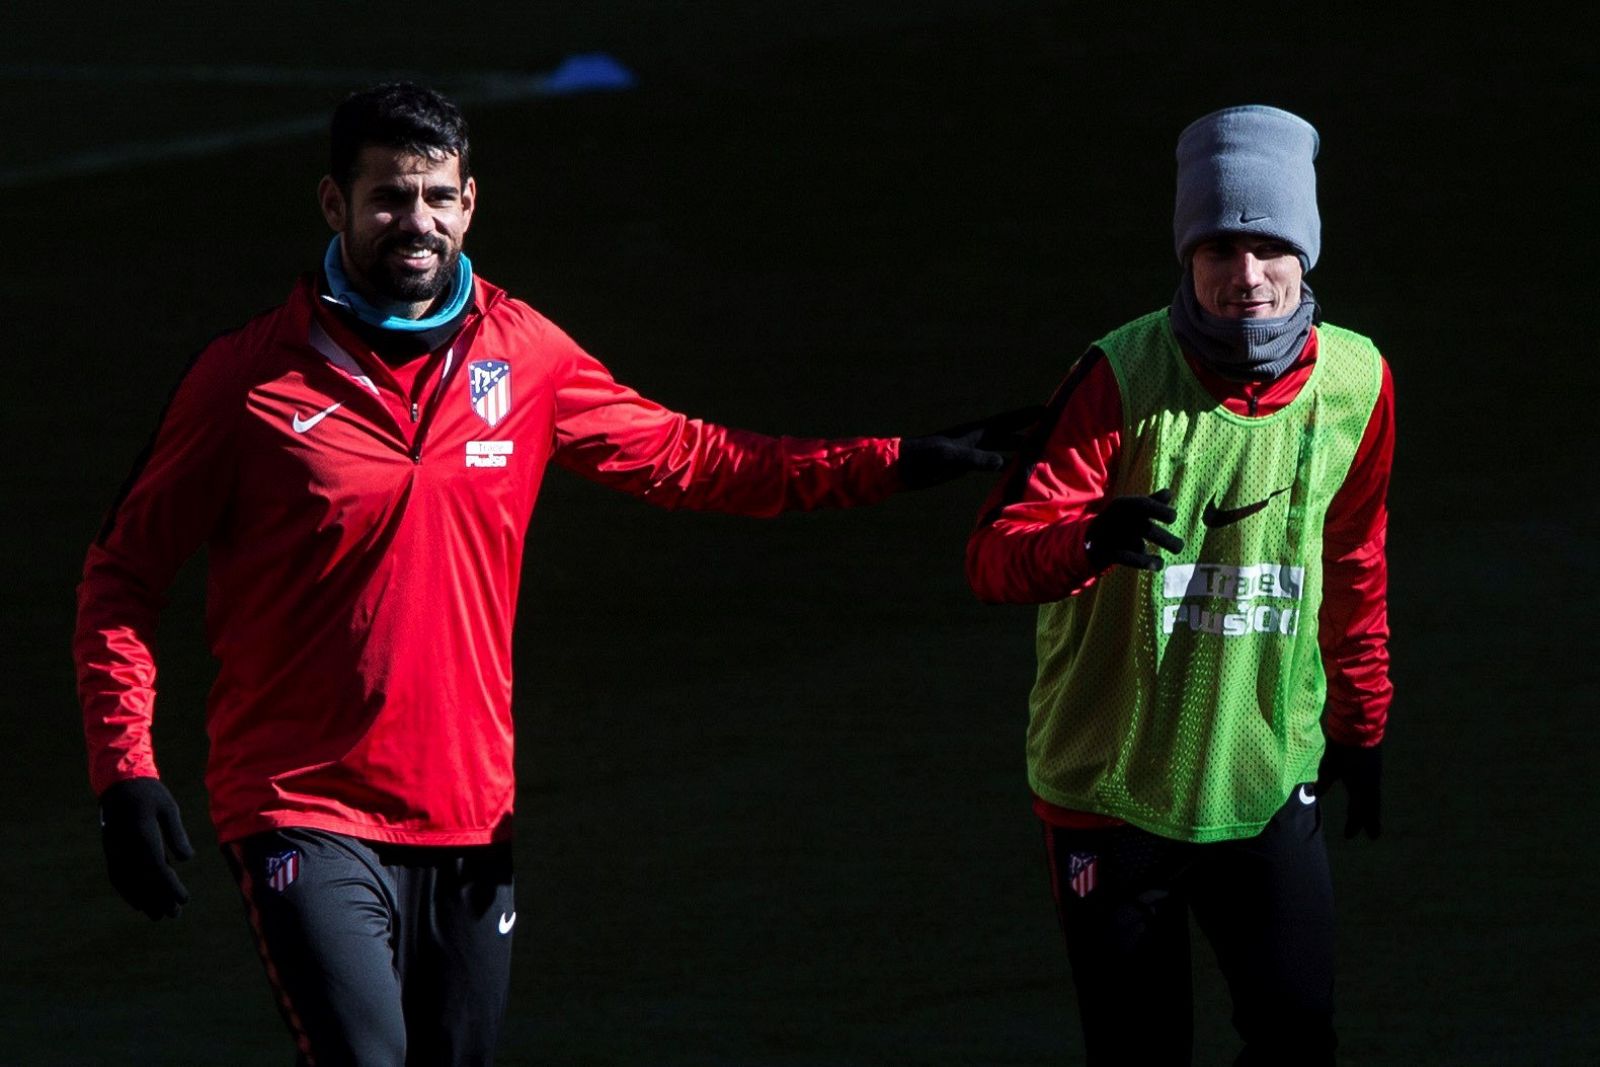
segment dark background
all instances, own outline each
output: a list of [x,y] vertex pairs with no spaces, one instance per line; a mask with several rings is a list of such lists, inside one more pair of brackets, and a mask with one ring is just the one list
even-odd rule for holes
[[[1400,430],[1391,533],[1394,706],[1383,840],[1330,843],[1340,904],[1339,1020],[1348,1064],[1588,1064],[1600,1061],[1592,812],[1596,556],[1593,456],[1596,97],[1595,24],[1520,3],[1489,19],[1444,19],[1391,6],[1268,4],[1248,11],[1013,2],[835,3],[300,3],[161,6],[159,17],[110,2],[8,7],[0,44],[7,402],[3,483],[6,813],[0,838],[0,1063],[282,1065],[290,1053],[203,811],[201,561],[182,574],[163,625],[157,751],[201,853],[183,872],[195,898],[179,922],[152,924],[116,900],[103,877],[67,650],[81,555],[185,360],[212,335],[281,300],[327,239],[312,194],[326,162],[317,132],[176,158],[179,141],[320,116],[373,71],[409,71],[467,100],[481,200],[469,247],[480,272],[548,313],[631,385],[688,413],[774,433],[915,433],[1044,398],[1089,340],[1170,298],[1172,145],[1185,123],[1217,107],[1255,101],[1293,109],[1320,127],[1324,256],[1311,278],[1329,319],[1375,337],[1395,370]],[[1023,775],[1022,732],[1032,668],[1032,611],[978,606],[960,575],[964,538],[987,486],[979,477],[861,511],[753,520],[662,513],[557,472],[535,515],[519,623],[519,938],[502,1064],[1071,1064],[1079,1059],[1075,1008]],[[485,100],[483,71],[547,71],[567,53],[607,50],[640,75],[636,92],[565,99]],[[1236,1049],[1210,950],[1198,950],[1197,1064],[1228,1063]],[[206,66],[260,65],[283,77],[227,78]]]

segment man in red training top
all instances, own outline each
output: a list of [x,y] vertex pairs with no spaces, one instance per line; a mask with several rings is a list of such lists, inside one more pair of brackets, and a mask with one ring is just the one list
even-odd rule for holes
[[1313,164],[1320,139],[1309,123],[1273,107],[1235,107],[1195,121],[1179,137],[1174,246],[1185,272],[1171,305],[1110,332],[1081,357],[1057,392],[1035,448],[996,492],[968,545],[968,580],[985,601],[1041,604],[1027,753],[1035,809],[1044,824],[1054,896],[1072,965],[1090,1064],[1187,1064],[1191,1040],[1189,914],[1211,941],[1232,994],[1245,1064],[1332,1064],[1333,906],[1318,796],[1333,779],[1344,779],[1350,798],[1347,834],[1379,835],[1379,750],[1391,697],[1387,653],[1385,503],[1393,446],[1393,398],[1388,366],[1368,339],[1324,322],[1303,273],[1316,263],[1321,241]]
[[168,861],[191,853],[174,801],[159,779],[151,742],[155,671],[152,646],[162,594],[180,565],[202,544],[209,550],[208,632],[220,671],[207,703],[209,806],[282,1010],[304,1064],[487,1064],[505,1008],[515,907],[512,890],[512,631],[526,528],[548,461],[661,506],[768,516],[791,509],[867,504],[977,468],[1000,469],[1004,419],[924,438],[817,440],[767,437],[687,419],[628,390],[544,316],[477,276],[462,248],[477,202],[465,121],[451,101],[413,84],[387,84],[350,96],[332,116],[332,169],[318,189],[322,211],[335,233],[320,270],[301,279],[285,303],[212,342],[188,368],[86,559],[73,652],[110,876],[119,893],[153,918],[176,914],[188,896]]

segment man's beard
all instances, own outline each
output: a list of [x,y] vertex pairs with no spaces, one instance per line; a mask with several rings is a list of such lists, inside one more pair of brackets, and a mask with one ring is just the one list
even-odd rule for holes
[[[435,235],[418,236],[394,234],[379,241],[372,248],[373,254],[364,262],[351,255],[351,261],[375,295],[385,301],[408,304],[430,303],[454,286],[460,259],[460,249],[451,247],[445,240]],[[393,266],[388,257],[395,249],[422,247],[439,254],[437,265],[432,272],[424,274],[401,270]],[[351,234],[347,231],[344,236],[345,248],[354,248]]]

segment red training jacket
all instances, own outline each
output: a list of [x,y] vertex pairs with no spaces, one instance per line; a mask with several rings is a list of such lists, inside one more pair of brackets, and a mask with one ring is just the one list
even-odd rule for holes
[[[1121,395],[1107,361],[1093,349],[1063,383],[1051,404],[1049,436],[1032,468],[1010,470],[991,494],[967,547],[967,576],[978,597],[989,602],[1041,603],[1079,594],[1098,578],[1085,553],[1086,525],[1116,493],[1114,477],[1123,426]],[[1380,392],[1346,479],[1330,503],[1324,527],[1324,578],[1318,631],[1328,685],[1325,731],[1334,741],[1371,746],[1381,741],[1393,692],[1389,679],[1386,541],[1387,499],[1394,445],[1394,398],[1391,373],[1385,360]],[[1216,374],[1186,354],[1189,365],[1218,402],[1237,415],[1266,417],[1292,402],[1311,375],[1318,354],[1315,329],[1298,359],[1282,376],[1268,383],[1238,382]],[[1067,826],[1115,825],[1116,819],[1058,809],[1035,797],[1035,810],[1047,821]]]
[[874,503],[897,489],[898,439],[815,440],[766,437],[685,418],[626,389],[547,318],[479,279],[474,306],[446,355],[427,372],[421,401],[404,397],[394,375],[318,304],[314,279],[306,277],[285,303],[206,347],[173,394],[148,451],[86,557],[74,647],[93,789],[157,772],[151,742],[156,672],[152,648],[163,593],[180,565],[203,543],[208,549],[207,639],[221,666],[207,703],[210,809],[220,841],[286,825],[317,828],[380,841],[435,845],[479,844],[508,838],[513,807],[512,634],[525,532],[548,460],[658,505],[767,516],[786,510]]

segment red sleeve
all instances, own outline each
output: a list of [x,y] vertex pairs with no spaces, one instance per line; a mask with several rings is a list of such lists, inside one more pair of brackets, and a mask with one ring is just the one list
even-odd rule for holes
[[150,736],[155,700],[156,667],[153,653],[158,615],[175,572],[206,538],[227,501],[233,463],[233,432],[242,408],[227,342],[219,340],[194,360],[168,401],[149,446],[136,464],[87,555],[80,587],[73,650],[89,760],[90,783],[96,794],[123,778],[158,776]]
[[570,348],[570,366],[557,391],[555,459],[580,475],[669,509],[684,508],[765,517],[789,510],[862,505],[880,501],[900,488],[897,470],[899,438],[814,439],[766,436],[707,423],[669,410],[616,382],[601,364],[557,331],[558,340]]
[[1394,441],[1394,402],[1392,376],[1384,361],[1380,393],[1346,480],[1331,502],[1324,529],[1323,598],[1319,618],[1319,637],[1328,683],[1325,729],[1329,737],[1340,743],[1368,746],[1377,744],[1383,737],[1393,689],[1389,679],[1386,540],[1387,517],[1386,498],[1391,473]]
[[1018,456],[990,497],[966,548],[966,570],[969,583],[980,600],[993,603],[1043,603],[1071,596],[1090,586],[1097,575],[1085,555],[1085,528],[1099,506],[1112,492],[1115,461],[1120,447],[1122,416],[1120,394],[1110,366],[1098,349],[1091,349],[1073,368],[1049,405],[1050,416],[1042,422],[1048,435],[1042,446]]

